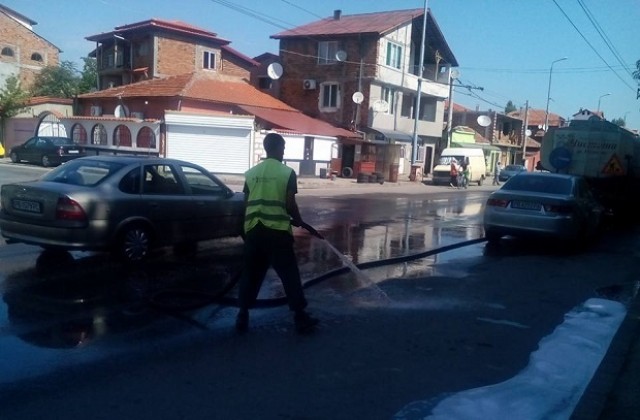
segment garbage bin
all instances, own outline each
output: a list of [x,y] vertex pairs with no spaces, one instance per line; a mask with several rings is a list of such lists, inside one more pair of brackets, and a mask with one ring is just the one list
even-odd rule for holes
[[327,169],[325,168],[320,168],[319,173],[319,177],[323,179],[326,179],[327,177]]
[[389,182],[398,182],[399,164],[392,164],[390,165],[389,174]]

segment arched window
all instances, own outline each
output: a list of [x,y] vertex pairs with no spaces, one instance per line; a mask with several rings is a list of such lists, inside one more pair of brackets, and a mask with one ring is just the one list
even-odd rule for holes
[[42,55],[36,52],[34,52],[31,56],[31,60],[41,62],[43,61],[43,59]]
[[124,125],[119,125],[114,129],[113,141],[113,145],[117,146],[130,147],[132,146],[132,142],[131,133],[128,127]]
[[87,144],[87,133],[85,128],[80,124],[76,123],[72,128],[72,138],[75,143],[80,144]]
[[4,47],[1,52],[0,54],[4,56],[13,57],[14,55],[14,50],[9,47]]
[[97,124],[93,127],[91,136],[92,140],[92,144],[97,145],[107,145],[107,132],[105,128],[102,124]]
[[152,130],[148,127],[144,127],[140,129],[137,135],[136,144],[138,148],[150,148],[155,149],[156,145],[155,135]]

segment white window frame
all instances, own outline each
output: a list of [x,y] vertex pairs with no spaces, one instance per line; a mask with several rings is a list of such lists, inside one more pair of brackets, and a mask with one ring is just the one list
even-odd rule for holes
[[337,63],[336,54],[339,48],[338,41],[319,41],[318,44],[318,64],[322,65],[333,64]]
[[[336,82],[325,82],[320,85],[319,105],[319,109],[324,112],[330,112],[335,111],[339,109],[341,105],[340,91],[340,84]],[[327,94],[329,94],[330,98],[327,98]]]
[[204,50],[202,56],[202,65],[203,69],[208,70],[217,70],[217,53],[214,51],[208,50]]
[[397,69],[401,69],[402,67],[403,48],[402,45],[389,41],[387,43],[387,54],[385,62],[386,65]]
[[392,88],[388,87],[382,87],[382,99],[386,101],[388,104],[387,111],[386,109],[386,114],[392,114],[392,116],[395,112],[395,106],[396,90]]

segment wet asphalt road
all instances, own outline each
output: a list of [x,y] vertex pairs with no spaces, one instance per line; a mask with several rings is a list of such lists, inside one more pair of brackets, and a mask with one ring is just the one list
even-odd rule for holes
[[[366,270],[366,280],[347,273],[307,289],[312,309],[323,321],[317,335],[299,338],[292,333],[288,311],[279,305],[255,310],[250,335],[238,338],[232,331],[233,307],[214,305],[186,312],[167,312],[167,305],[194,304],[191,300],[149,305],[149,299],[165,288],[194,288],[205,294],[215,294],[241,266],[241,243],[234,239],[201,245],[197,255],[174,255],[169,249],[158,253],[150,263],[134,271],[124,269],[104,256],[74,253],[70,259],[60,255],[41,254],[36,248],[19,245],[0,247],[3,304],[0,314],[0,403],[4,419],[44,417],[54,412],[60,418],[390,418],[412,400],[438,400],[448,393],[503,381],[520,371],[539,341],[562,321],[564,314],[587,298],[608,293],[613,285],[624,285],[614,298],[624,300],[628,284],[637,279],[636,256],[625,251],[634,246],[634,236],[628,232],[614,241],[610,237],[584,253],[570,253],[548,244],[507,240],[494,249],[481,244],[406,263]],[[486,192],[470,190],[466,197],[442,189],[423,195],[380,193],[373,197],[300,194],[304,217],[355,263],[364,263],[480,237],[479,214]],[[299,261],[305,282],[341,263],[323,243],[297,231]],[[283,294],[274,278],[263,288],[262,299],[280,298]],[[480,319],[508,320],[528,328],[510,327]]]

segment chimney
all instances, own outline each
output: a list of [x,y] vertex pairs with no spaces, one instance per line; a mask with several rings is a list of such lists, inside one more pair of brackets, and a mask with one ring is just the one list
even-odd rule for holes
[[341,10],[339,9],[335,10],[334,11],[334,16],[333,14],[334,20],[340,20],[341,16]]

